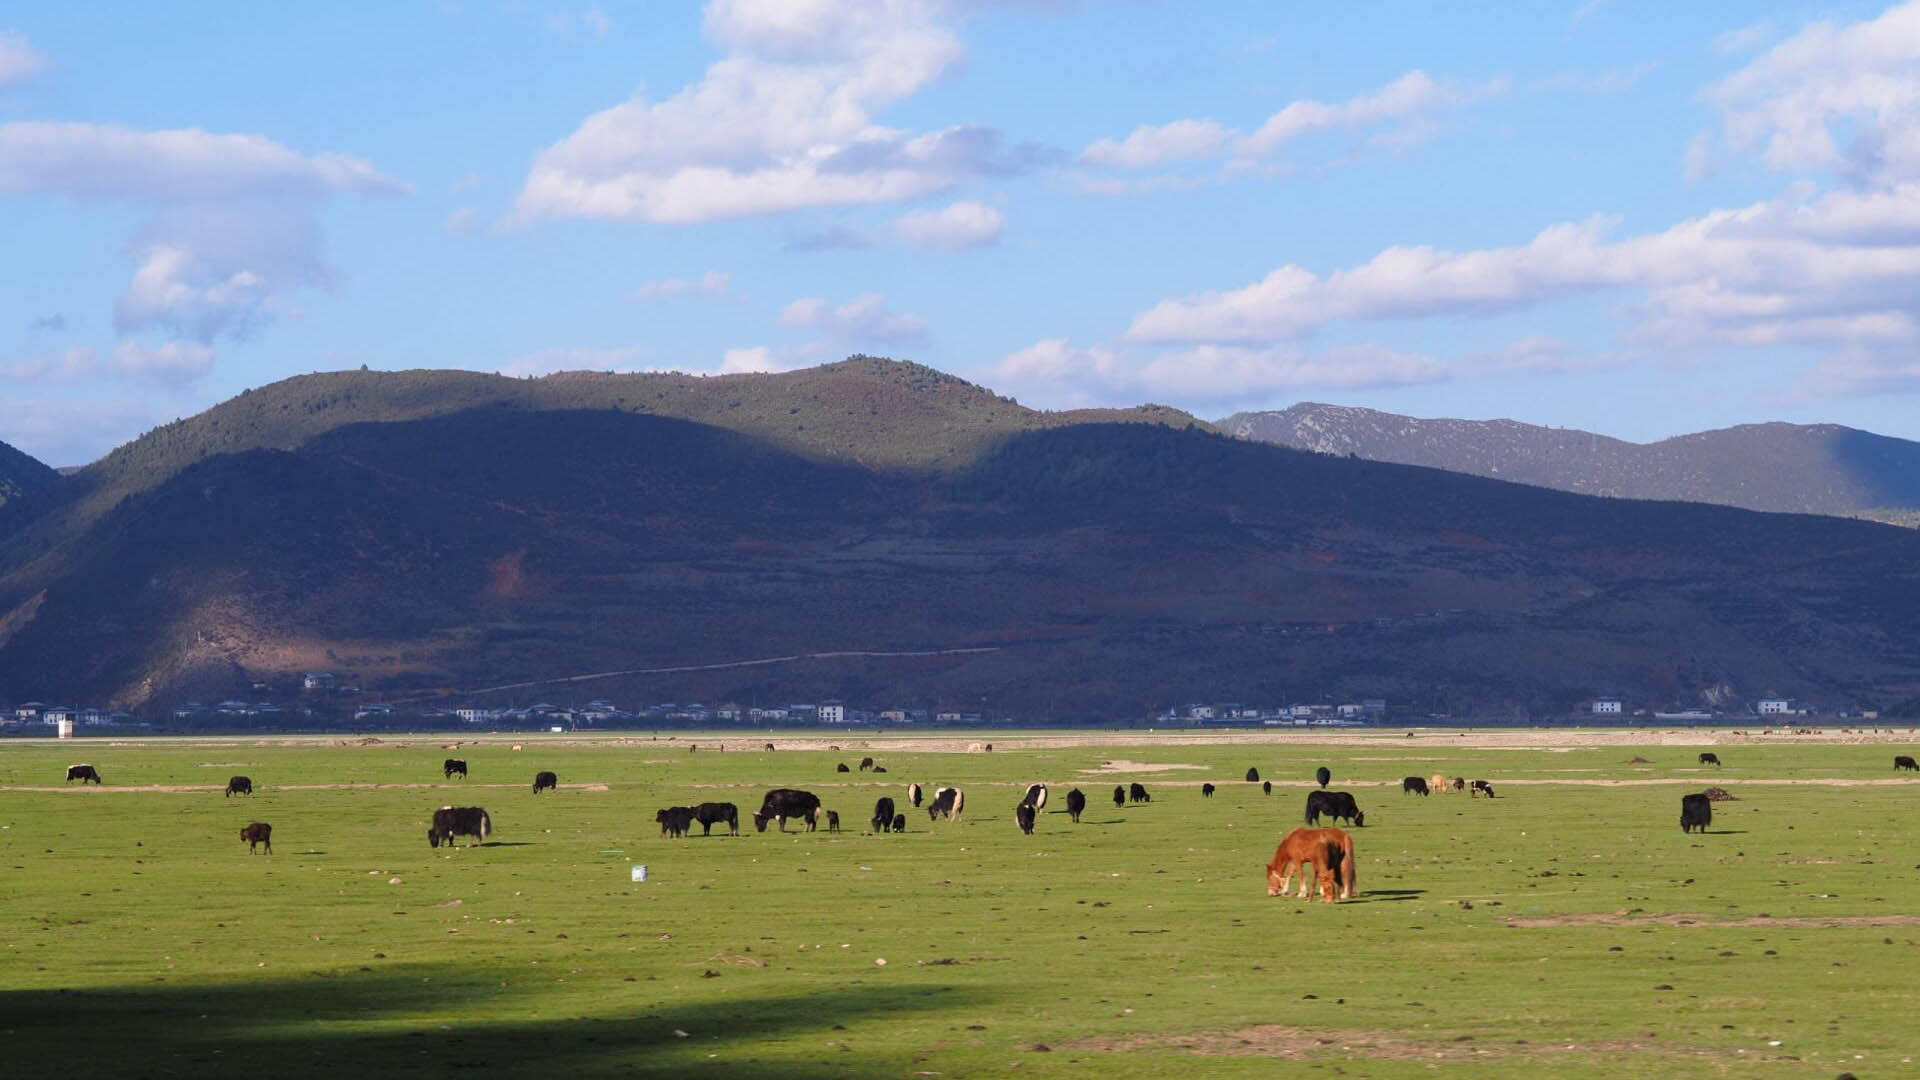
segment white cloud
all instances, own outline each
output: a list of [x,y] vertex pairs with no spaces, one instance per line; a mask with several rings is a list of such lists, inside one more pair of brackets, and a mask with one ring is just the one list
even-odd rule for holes
[[1775,31],[1772,19],[1764,19],[1751,25],[1723,32],[1715,36],[1710,43],[1715,52],[1725,55],[1749,52],[1774,36]]
[[108,366],[116,373],[151,382],[178,385],[192,382],[211,370],[214,359],[214,350],[206,346],[189,342],[171,341],[150,345],[135,341],[121,341],[109,355]]
[[1314,134],[1390,127],[1370,137],[1375,146],[1402,147],[1431,136],[1433,115],[1505,94],[1510,87],[1504,78],[1473,85],[1437,79],[1417,68],[1375,90],[1332,103],[1311,99],[1294,100],[1269,116],[1256,130],[1245,134],[1211,119],[1183,119],[1156,126],[1140,126],[1123,139],[1103,138],[1087,146],[1079,156],[1083,164],[1116,169],[1142,169],[1227,156],[1236,159],[1229,171],[1234,175],[1249,175],[1261,160],[1300,139]]
[[1184,119],[1157,126],[1141,125],[1122,140],[1103,138],[1087,146],[1080,155],[1080,160],[1091,165],[1113,168],[1136,169],[1161,166],[1169,163],[1217,156],[1233,136],[1232,130],[1211,119]]
[[1279,392],[1312,389],[1350,390],[1431,383],[1450,377],[1446,366],[1431,358],[1370,345],[1341,346],[1315,351],[1290,346],[1252,347],[1205,345],[1142,354],[1105,346],[1077,347],[1060,338],[1042,340],[1002,357],[992,372],[996,384],[1019,390],[1021,397],[1062,407],[1107,401],[1152,399],[1201,408],[1259,402]]
[[711,0],[704,15],[707,35],[729,52],[695,81],[664,100],[636,98],[590,116],[575,132],[537,154],[516,203],[516,219],[577,218],[684,224],[818,207],[894,202],[926,197],[967,177],[1029,169],[1041,154],[1030,148],[1001,149],[999,132],[979,125],[957,125],[918,134],[880,126],[873,114],[913,95],[958,63],[964,50],[940,18],[943,5],[927,0]]
[[144,227],[132,245],[139,262],[130,283],[115,304],[114,325],[121,334],[156,327],[209,343],[222,336],[243,341],[286,310],[278,296],[297,287],[329,287],[332,278],[319,256],[319,239],[311,217],[301,212],[245,203],[221,207],[186,207],[164,210]]
[[474,207],[469,206],[457,209],[449,214],[443,222],[443,230],[448,233],[458,235],[466,234],[472,231],[475,225],[477,213]]
[[857,343],[868,342],[879,343],[921,338],[927,334],[926,322],[920,316],[895,314],[888,309],[883,297],[877,294],[865,294],[837,307],[820,298],[806,298],[793,301],[780,313],[780,324],[787,326],[816,329],[837,340]]
[[708,271],[697,279],[665,279],[643,283],[632,295],[636,299],[654,299],[693,294],[699,295],[720,296],[726,293],[730,284],[730,274],[718,271]]
[[0,88],[24,82],[45,68],[47,60],[33,48],[25,34],[14,31],[0,31]]
[[98,351],[88,347],[74,346],[39,353],[12,360],[0,360],[0,379],[28,382],[65,382],[87,377],[98,371]]
[[0,194],[49,194],[80,200],[120,201],[138,204],[195,202],[204,203],[239,198],[318,198],[338,194],[399,194],[411,191],[406,185],[382,174],[361,158],[338,154],[304,155],[259,135],[217,134],[195,129],[142,131],[115,125],[22,121],[0,124]]
[[1708,89],[1705,99],[1720,112],[1724,140],[1734,152],[1757,152],[1775,169],[1842,174],[1859,182],[1885,184],[1920,179],[1920,1],[1891,7],[1878,17],[1848,24],[1815,22],[1768,50],[1746,66]]
[[155,423],[154,402],[148,397],[130,398],[93,395],[80,399],[44,398],[22,398],[0,395],[0,439],[47,463],[58,466],[85,464],[152,427]]
[[724,351],[720,367],[714,375],[785,372],[820,363],[827,356],[827,350],[820,342],[775,347],[759,346],[732,348]]
[[1005,224],[1004,216],[996,209],[974,201],[958,201],[941,210],[908,214],[895,221],[895,231],[902,241],[912,246],[954,253],[996,243],[1001,235]]

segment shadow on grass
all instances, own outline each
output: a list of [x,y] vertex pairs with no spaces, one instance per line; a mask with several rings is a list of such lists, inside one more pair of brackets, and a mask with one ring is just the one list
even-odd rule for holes
[[1346,903],[1356,903],[1396,902],[1413,900],[1424,894],[1426,889],[1382,889],[1368,890],[1364,889]]
[[660,984],[622,984],[599,999],[593,1016],[552,1016],[552,1003],[483,969],[415,965],[370,972],[317,972],[292,980],[0,992],[0,1032],[6,1036],[9,1075],[51,1075],[80,1056],[94,1076],[338,1076],[342,1069],[378,1074],[426,1075],[715,1076],[847,1077],[899,1076],[912,1049],[835,1029],[917,1012],[980,1004],[981,994],[940,984],[909,983],[674,1001]]

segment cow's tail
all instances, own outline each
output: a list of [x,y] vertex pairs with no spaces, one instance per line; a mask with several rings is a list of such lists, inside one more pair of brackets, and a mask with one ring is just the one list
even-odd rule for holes
[[962,791],[955,789],[951,808],[949,816],[950,820],[957,821],[961,818],[964,802],[964,795]]
[[1357,889],[1357,863],[1355,857],[1355,846],[1352,837],[1343,833],[1337,841],[1343,866],[1341,899],[1350,899]]
[[491,836],[492,830],[490,815],[483,810],[480,817],[479,829],[482,842]]

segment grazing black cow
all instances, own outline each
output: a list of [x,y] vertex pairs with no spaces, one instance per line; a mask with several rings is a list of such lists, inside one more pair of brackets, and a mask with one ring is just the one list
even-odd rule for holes
[[767,743],[763,746],[765,750],[770,752],[775,750],[775,747],[773,743]]
[[443,779],[450,779],[453,775],[457,774],[465,778],[468,774],[467,764],[463,759],[444,759],[443,766]]
[[1410,793],[1427,796],[1431,793],[1426,779],[1418,776],[1408,776],[1403,779],[1403,795]]
[[264,845],[266,854],[271,855],[271,827],[269,823],[255,822],[243,827],[240,831],[240,838],[244,841],[248,842],[250,855],[256,851],[256,845]]
[[922,805],[923,794],[921,785],[916,782],[908,784],[907,793],[907,798],[910,805],[914,808],[918,808]]
[[1262,784],[1263,794],[1269,796],[1272,794],[1272,785],[1270,781],[1264,781]]
[[930,821],[944,817],[949,820],[958,820],[962,814],[964,802],[964,793],[956,788],[938,788],[929,806]]
[[101,778],[95,767],[90,764],[75,764],[67,767],[65,779],[68,783],[77,779],[84,783],[90,781],[97,785],[102,783]]
[[1151,797],[1144,785],[1134,782],[1129,785],[1128,795],[1131,802],[1151,802]]
[[883,774],[889,771],[883,766],[875,765],[871,771],[876,774]]
[[863,758],[859,764],[860,771],[866,771],[874,768],[875,764],[874,759],[869,756]]
[[1899,755],[1894,758],[1894,769],[1899,770],[1904,769],[1909,770],[1920,771],[1920,763],[1916,763],[1915,757],[1904,755]]
[[1127,791],[1124,786],[1116,785],[1113,792],[1113,801],[1116,807],[1123,807],[1126,802]]
[[1078,788],[1070,790],[1066,798],[1066,807],[1072,821],[1078,823],[1086,805],[1086,797]]
[[483,808],[446,806],[434,811],[433,822],[428,831],[430,845],[437,848],[443,843],[451,847],[458,836],[471,836],[477,844],[485,841],[492,831],[490,816]]
[[1711,800],[1704,794],[1695,793],[1683,796],[1682,802],[1681,825],[1684,833],[1696,828],[1704,834],[1712,819]]
[[541,771],[536,774],[532,787],[533,794],[537,794],[544,790],[557,790],[557,775],[551,771]]
[[229,778],[225,793],[226,798],[237,794],[252,796],[252,784],[251,779],[243,775],[236,775]]
[[1036,816],[1036,811],[1033,805],[1023,802],[1016,807],[1016,821],[1023,834],[1032,835]]
[[1206,798],[1211,798],[1215,792],[1215,786],[1211,783],[1203,783],[1201,793]]
[[1250,767],[1245,774],[1245,781],[1250,783],[1255,782],[1259,782],[1261,778],[1256,767]]
[[710,835],[712,824],[725,823],[728,827],[729,835],[738,836],[738,812],[735,804],[728,802],[706,802],[694,807],[693,819],[698,821],[703,827],[703,835]]
[[843,762],[836,765],[836,773],[850,773],[852,770]]
[[1711,764],[1717,767],[1722,764],[1716,753],[1708,752],[1703,752],[1698,755],[1698,760],[1701,765]]
[[1335,820],[1349,820],[1354,827],[1363,827],[1365,815],[1359,810],[1351,793],[1339,791],[1315,790],[1308,793],[1305,818],[1307,824],[1317,826],[1320,818],[1323,814]]
[[902,813],[896,815],[892,824],[893,832],[902,833],[906,831],[907,823],[906,814]]
[[661,835],[681,838],[689,832],[695,813],[694,807],[677,806],[662,809],[656,812],[656,820],[661,826]]
[[1316,770],[1315,777],[1320,788],[1325,789],[1330,781],[1331,777],[1331,772],[1327,767],[1321,766]]
[[1021,805],[1031,805],[1037,813],[1043,812],[1048,798],[1048,791],[1045,785],[1039,784],[1032,784],[1026,791],[1021,801]]
[[785,821],[790,818],[800,818],[807,822],[808,831],[815,831],[821,804],[819,798],[810,792],[794,789],[773,789],[765,795],[761,809],[754,816],[756,831],[764,833],[766,822],[778,818],[779,831],[785,832]]
[[840,821],[837,811],[827,810],[826,814],[828,822],[828,831],[835,833],[840,832]]
[[884,832],[889,829],[896,814],[896,807],[893,799],[889,797],[881,797],[876,800],[871,819],[871,825],[874,832]]
[[1474,780],[1471,784],[1470,796],[1477,796],[1483,793],[1489,798],[1494,798],[1494,790],[1492,786],[1489,782],[1482,780]]

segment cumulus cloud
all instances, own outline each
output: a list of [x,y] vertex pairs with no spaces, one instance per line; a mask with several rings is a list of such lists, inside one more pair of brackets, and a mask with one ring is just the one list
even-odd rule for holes
[[1446,366],[1430,357],[1367,344],[1312,350],[1290,345],[1259,347],[1205,345],[1145,352],[1108,346],[1076,347],[1063,338],[1044,339],[1001,358],[994,370],[995,383],[1020,390],[1023,397],[1060,406],[1081,405],[1102,401],[1152,399],[1199,407],[1229,406],[1262,401],[1277,393],[1313,389],[1355,390],[1432,383],[1451,377]]
[[870,342],[879,343],[923,338],[927,331],[925,320],[918,316],[897,314],[890,311],[883,297],[877,294],[865,294],[837,307],[822,298],[805,298],[793,301],[782,312],[779,320],[782,325],[815,329],[836,340],[857,343]]
[[996,243],[1005,227],[1004,216],[996,209],[974,201],[958,201],[941,210],[908,214],[895,222],[895,230],[901,241],[911,246],[953,253]]
[[161,211],[143,228],[133,241],[138,263],[132,279],[114,306],[114,326],[121,334],[157,327],[209,344],[221,336],[243,341],[284,310],[277,297],[296,287],[328,287],[332,277],[321,259],[316,228],[307,213],[277,207],[238,205],[223,207],[192,206]]
[[18,358],[0,360],[0,379],[28,382],[57,381],[70,381],[94,374],[98,368],[98,355],[96,350],[87,347],[76,346],[37,353]]
[[1509,86],[1504,78],[1473,85],[1438,79],[1417,68],[1372,91],[1336,103],[1304,98],[1287,103],[1251,132],[1242,132],[1210,119],[1182,119],[1156,126],[1140,126],[1123,139],[1103,138],[1085,147],[1078,158],[1083,164],[1113,169],[1148,169],[1189,161],[1228,157],[1235,160],[1235,171],[1243,174],[1293,142],[1318,133],[1388,128],[1370,137],[1376,145],[1402,146],[1430,135],[1433,115],[1507,93]]
[[189,342],[171,341],[150,345],[136,341],[123,341],[115,347],[107,361],[114,372],[146,381],[167,384],[185,384],[194,381],[211,369],[215,352],[207,346]]
[[25,35],[16,31],[0,31],[0,88],[24,82],[45,68],[46,59],[33,48]]
[[717,271],[708,271],[698,278],[690,279],[663,279],[644,283],[632,294],[635,299],[647,300],[686,295],[722,296],[726,293],[730,284],[730,274]]

